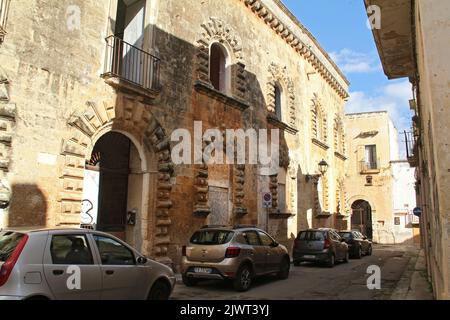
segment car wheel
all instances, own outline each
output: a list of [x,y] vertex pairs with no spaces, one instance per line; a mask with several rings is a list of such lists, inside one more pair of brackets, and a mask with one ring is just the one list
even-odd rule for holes
[[357,259],[361,259],[362,257],[362,248],[360,247],[359,246],[356,256]]
[[282,280],[288,279],[290,270],[290,261],[288,258],[284,258],[281,263],[280,266],[280,268],[278,274],[278,278]]
[[196,285],[198,283],[198,279],[191,278],[184,275],[182,275],[182,281],[184,285],[188,287],[192,287]]
[[335,266],[335,257],[333,253],[329,258],[329,260],[327,264],[327,267],[332,268]]
[[369,246],[368,252],[367,255],[370,256],[371,256],[373,252],[371,251],[373,251],[372,246]]
[[343,259],[344,263],[348,263],[350,259],[349,253],[350,252],[346,251],[344,261]]
[[297,267],[301,265],[301,262],[299,261],[295,261],[293,262],[294,266],[296,266]]
[[170,286],[166,283],[162,281],[157,281],[153,286],[151,290],[149,295],[148,300],[168,300],[170,296],[171,292],[171,290]]
[[247,265],[243,265],[239,270],[236,275],[236,277],[233,281],[233,285],[236,291],[242,292],[246,291],[250,288],[252,281],[252,272],[249,266]]

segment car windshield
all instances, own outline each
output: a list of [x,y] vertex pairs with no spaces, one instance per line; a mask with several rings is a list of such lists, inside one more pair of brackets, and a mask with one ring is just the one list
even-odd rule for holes
[[319,231],[305,231],[300,233],[299,238],[300,240],[313,241],[325,241],[325,236],[326,238],[325,232]]
[[338,234],[343,238],[347,240],[352,239],[352,234],[349,232],[343,232]]
[[232,238],[234,233],[230,231],[220,230],[201,230],[203,231],[198,231],[192,236],[190,241],[192,244],[205,245],[222,245],[230,242]]
[[0,232],[0,262],[6,262],[10,257],[21,240],[24,236],[23,234],[12,232]]

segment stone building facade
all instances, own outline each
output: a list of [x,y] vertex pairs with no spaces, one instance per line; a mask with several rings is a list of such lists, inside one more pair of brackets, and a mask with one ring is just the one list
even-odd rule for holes
[[384,70],[389,79],[408,78],[413,85],[414,100],[410,101],[411,108],[415,113],[411,132],[406,135],[409,161],[412,167],[416,168],[417,185],[416,186],[418,207],[422,210],[421,223],[422,244],[425,250],[429,276],[437,299],[450,299],[450,252],[449,225],[450,199],[448,195],[450,188],[450,160],[448,130],[450,115],[448,107],[450,103],[450,66],[448,62],[450,47],[448,40],[450,35],[450,3],[445,0],[425,0],[417,1],[395,0],[366,0],[366,6],[377,5],[381,8],[383,28],[374,30],[374,36],[383,65]]
[[[119,236],[149,256],[176,265],[180,262],[181,250],[194,230],[206,224],[255,224],[267,229],[283,243],[289,244],[299,229],[314,225],[332,226],[345,216],[343,179],[346,156],[343,125],[344,101],[348,96],[348,82],[316,40],[279,1],[268,0],[184,1],[141,0],[59,1],[33,0],[26,3],[13,0],[9,8],[7,34],[0,50],[1,80],[2,194],[5,204],[1,212],[2,225],[10,227],[39,226],[79,226],[83,216],[97,218],[97,228]],[[186,129],[193,136],[200,124],[202,129],[279,129],[280,153],[279,171],[263,176],[260,166],[251,164],[213,165],[206,163],[175,165],[170,155],[176,145],[171,137],[176,129]],[[269,192],[273,195],[272,208],[263,208],[262,194]],[[327,160],[328,170],[322,178],[318,173],[318,162]],[[214,141],[205,141],[204,148]]]
[[375,242],[385,244],[413,244],[414,236],[418,233],[417,222],[413,218],[412,210],[415,206],[415,199],[411,199],[411,194],[414,194],[415,177],[413,171],[409,168],[404,169],[404,162],[400,161],[398,140],[399,136],[398,132],[389,116],[388,112],[380,112],[347,114],[345,118],[345,125],[347,133],[347,145],[349,149],[349,158],[345,183],[348,194],[348,207],[352,209],[348,228],[361,231]]

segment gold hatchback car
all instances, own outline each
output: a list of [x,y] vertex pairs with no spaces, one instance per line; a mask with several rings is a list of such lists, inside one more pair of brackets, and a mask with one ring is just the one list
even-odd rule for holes
[[239,291],[246,291],[250,288],[253,279],[257,276],[276,274],[279,279],[287,279],[290,271],[290,257],[285,246],[279,244],[269,235],[264,231],[252,226],[237,226],[233,227],[221,226],[206,226],[194,233],[188,246],[183,247],[182,273],[183,283],[187,286],[195,286],[199,280],[213,279],[220,280],[232,280],[235,289]]

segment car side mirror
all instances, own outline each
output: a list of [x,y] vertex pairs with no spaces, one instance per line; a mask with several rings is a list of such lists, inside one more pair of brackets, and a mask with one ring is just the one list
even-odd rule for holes
[[149,260],[145,257],[140,257],[137,259],[137,263],[141,265],[143,265],[147,263],[148,261]]

